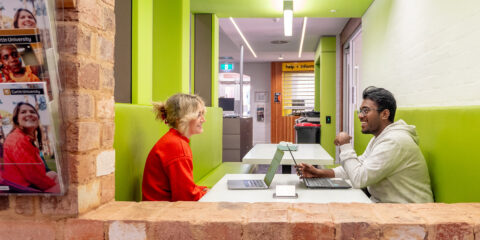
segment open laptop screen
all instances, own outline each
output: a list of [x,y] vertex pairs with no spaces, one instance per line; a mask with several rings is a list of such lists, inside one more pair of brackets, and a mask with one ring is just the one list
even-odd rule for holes
[[268,186],[270,186],[276,172],[281,161],[283,157],[284,153],[283,151],[277,148],[277,149],[269,167],[264,179],[265,184]]

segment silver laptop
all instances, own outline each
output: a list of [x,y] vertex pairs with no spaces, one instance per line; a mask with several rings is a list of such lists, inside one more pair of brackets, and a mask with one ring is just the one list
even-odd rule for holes
[[[344,180],[340,178],[302,178],[304,183],[305,184],[307,188],[313,188],[334,189],[346,189],[351,188],[350,184],[348,183]],[[287,144],[287,148],[290,153],[295,165],[298,165],[292,153],[292,151],[288,145]]]
[[271,184],[277,170],[283,157],[284,152],[277,147],[277,149],[272,160],[267,172],[263,180],[259,179],[255,180],[228,180],[227,183],[228,189],[233,190],[243,190],[264,189],[268,189]]

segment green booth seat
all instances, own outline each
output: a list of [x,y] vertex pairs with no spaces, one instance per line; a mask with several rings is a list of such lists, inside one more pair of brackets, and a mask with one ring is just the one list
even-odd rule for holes
[[[116,156],[115,189],[115,199],[118,201],[141,201],[141,190],[144,168],[147,156],[154,145],[160,138],[164,134],[169,130],[168,126],[159,120],[155,120],[155,116],[152,110],[152,106],[146,105],[122,104],[118,102],[115,106],[115,132],[114,145]],[[205,131],[201,134],[192,136],[190,143],[193,156],[193,171],[194,181],[200,185],[211,187],[227,173],[248,173],[252,170],[252,165],[243,165],[240,163],[222,163],[222,109],[217,107],[207,107],[206,120],[203,126]]]
[[[395,120],[403,119],[407,124],[415,125],[419,136],[419,145],[423,153],[428,165],[434,197],[436,202],[450,203],[467,202],[480,202],[480,187],[477,186],[480,181],[480,155],[478,150],[480,131],[480,106],[458,106],[456,107],[435,107],[401,108],[397,109]],[[360,133],[360,124],[357,117],[355,124],[355,134],[354,138],[355,148],[358,154],[362,154],[372,136]]]

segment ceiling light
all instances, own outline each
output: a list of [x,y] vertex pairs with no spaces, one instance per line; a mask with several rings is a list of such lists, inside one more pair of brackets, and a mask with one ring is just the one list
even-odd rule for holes
[[232,17],[229,18],[232,23],[243,40],[255,58],[257,58],[257,56],[250,45],[237,25]]
[[303,45],[304,41],[304,38],[306,29],[307,21],[307,17],[304,17],[302,31],[300,45],[298,55],[299,58],[301,58]]
[[283,54],[279,54],[281,55],[277,58],[280,60],[283,60],[284,59]]
[[293,0],[284,0],[283,5],[284,3],[284,35],[287,36],[292,36],[292,32],[293,16]]

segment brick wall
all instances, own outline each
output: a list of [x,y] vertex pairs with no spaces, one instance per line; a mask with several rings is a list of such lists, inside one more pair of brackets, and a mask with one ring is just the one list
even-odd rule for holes
[[480,240],[480,203],[463,204],[333,204],[243,203],[203,203],[181,202],[172,203],[162,202],[111,202],[80,217],[57,221],[36,222],[30,219],[11,221],[0,220],[0,238],[7,236],[11,239],[24,239],[35,235],[39,239],[272,239],[276,240],[291,239],[367,239],[371,240],[380,239],[463,239]]
[[60,94],[63,117],[63,135],[62,146],[63,158],[61,163],[64,180],[68,189],[65,196],[57,197],[46,197],[18,196],[0,197],[0,219],[16,218],[21,219],[57,219],[70,216],[74,216],[99,206],[114,199],[114,175],[115,153],[113,149],[114,125],[114,106],[113,91],[114,87],[113,68],[114,60],[113,56],[115,28],[114,1],[110,0],[78,0],[75,8],[69,9],[57,9],[57,32],[60,76],[63,90]]

